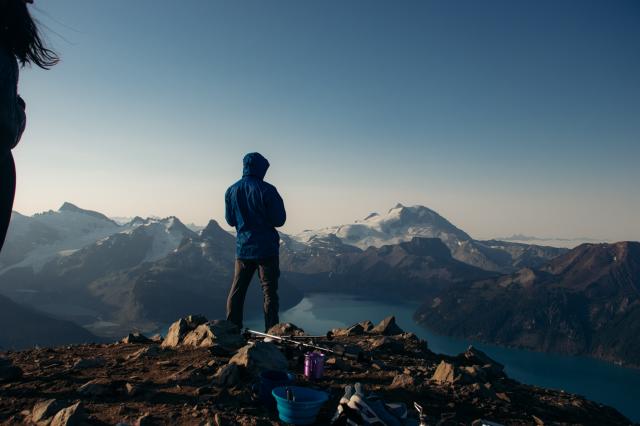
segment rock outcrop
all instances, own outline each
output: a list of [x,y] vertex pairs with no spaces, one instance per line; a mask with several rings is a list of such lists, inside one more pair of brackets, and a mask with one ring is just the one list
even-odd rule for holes
[[236,364],[247,369],[252,373],[256,374],[262,371],[268,370],[285,371],[288,367],[288,361],[279,348],[274,343],[259,342],[253,342],[241,348],[229,361],[230,364]]
[[230,322],[225,320],[220,320],[208,321],[204,316],[191,316],[181,319],[172,324],[166,336],[161,345],[164,348],[174,348],[181,345],[187,346],[208,348],[216,347],[230,352],[237,349],[243,345],[244,341],[237,326]]

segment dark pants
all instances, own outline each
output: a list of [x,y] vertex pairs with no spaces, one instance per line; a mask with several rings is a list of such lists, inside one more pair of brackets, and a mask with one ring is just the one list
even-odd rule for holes
[[260,259],[236,259],[234,278],[227,301],[227,319],[243,329],[243,313],[244,303],[248,287],[257,268],[259,273],[259,277],[262,287],[264,298],[264,310],[265,330],[269,330],[274,325],[279,324],[278,310],[279,312],[279,300],[277,292],[278,286],[278,279],[280,274],[278,257]]
[[15,193],[16,177],[14,160],[11,153],[0,153],[0,251],[2,250],[8,229],[12,211]]

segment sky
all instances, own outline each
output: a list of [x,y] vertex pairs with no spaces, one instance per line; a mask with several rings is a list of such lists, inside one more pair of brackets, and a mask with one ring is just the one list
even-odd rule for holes
[[287,205],[288,222],[282,230],[290,233],[353,221],[375,211],[384,212],[398,203],[429,206],[474,237],[487,238],[519,233],[544,237],[588,237],[609,240],[640,240],[640,4],[636,1],[533,1],[223,0],[108,0],[36,0],[32,12],[63,61],[50,72],[28,67],[21,72],[20,91],[28,107],[28,129],[14,153],[19,173],[15,210],[27,214],[57,208],[65,201],[113,216],[177,216],[186,223],[224,222],[224,190],[240,177],[244,153],[259,151],[272,163],[266,180],[277,186]]

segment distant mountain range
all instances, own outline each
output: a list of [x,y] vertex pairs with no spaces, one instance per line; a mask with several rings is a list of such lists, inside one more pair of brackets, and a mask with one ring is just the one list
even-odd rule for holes
[[[582,245],[572,250],[499,240],[476,240],[427,207],[397,205],[385,214],[371,214],[359,222],[291,235],[281,234],[281,310],[296,304],[305,294],[316,292],[341,292],[387,301],[425,302],[415,316],[421,323],[441,333],[533,349],[588,354],[609,360],[637,365],[638,317],[637,271],[638,255],[637,243]],[[28,217],[15,213],[0,263],[0,292],[20,305],[51,318],[75,322],[99,336],[115,337],[135,328],[149,332],[163,329],[174,318],[197,312],[213,318],[224,316],[225,301],[233,272],[235,238],[213,221],[197,232],[184,225],[178,218],[133,218],[121,224],[101,214],[66,203],[60,209]],[[260,286],[252,286],[247,303],[248,309],[261,310]],[[617,255],[588,256],[594,250]],[[40,344],[42,337],[34,333],[32,342]]]
[[429,298],[416,314],[417,320],[439,333],[522,348],[580,355],[589,355],[615,362],[640,367],[640,245],[636,242],[621,242],[613,244],[584,244],[552,260],[540,269],[523,268],[515,273],[486,279],[469,281]]
[[605,241],[587,237],[561,238],[541,237],[531,236],[520,234],[515,234],[505,237],[497,237],[498,240],[524,243],[528,244],[533,243],[540,245],[548,245],[556,247],[574,248],[583,243],[592,243],[605,242]]
[[[175,318],[195,311],[214,317],[223,317],[227,293],[232,277],[235,252],[235,238],[212,221],[199,233],[190,230],[178,218],[148,219],[136,217],[121,226],[103,215],[65,203],[59,210],[27,217],[15,214],[17,226],[10,231],[6,245],[0,257],[0,291],[14,300],[56,317],[74,321],[103,336],[118,336],[134,327],[147,331],[160,329]],[[282,305],[286,308],[298,302],[302,296],[296,289],[288,288],[286,280],[282,284]],[[248,308],[261,307],[260,294],[255,287],[247,299]],[[67,233],[75,222],[79,228]]]

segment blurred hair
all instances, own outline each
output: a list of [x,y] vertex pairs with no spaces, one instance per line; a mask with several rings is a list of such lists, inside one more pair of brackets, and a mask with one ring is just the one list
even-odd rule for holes
[[43,69],[48,69],[57,64],[59,59],[55,52],[47,48],[42,40],[37,24],[31,16],[26,4],[23,0],[0,0],[0,45],[2,46],[15,56],[22,66],[26,64],[34,64]]

